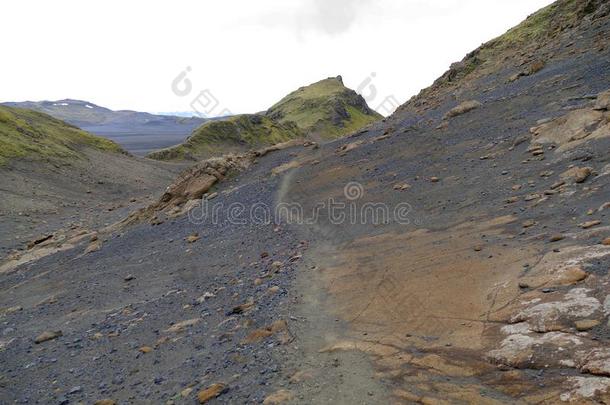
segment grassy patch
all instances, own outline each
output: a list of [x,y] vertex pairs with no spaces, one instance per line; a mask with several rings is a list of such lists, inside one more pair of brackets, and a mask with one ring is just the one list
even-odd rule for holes
[[29,158],[34,160],[59,161],[68,161],[72,159],[79,159],[83,156],[78,150],[83,147],[87,147],[110,152],[123,152],[119,145],[109,140],[95,136],[48,115],[30,110],[0,106],[0,165],[6,165],[11,159],[22,158]]
[[313,133],[328,138],[344,135],[381,118],[381,115],[369,109],[364,100],[358,94],[344,86],[340,77],[326,79],[305,87],[300,88],[285,97],[267,111],[268,116],[282,123],[292,122],[307,135]]
[[239,115],[220,121],[210,121],[197,128],[183,144],[151,153],[148,157],[160,160],[182,160],[195,159],[236,151],[241,151],[262,146],[275,144],[303,136],[302,132],[293,124],[280,124],[265,116],[253,114],[255,115]]

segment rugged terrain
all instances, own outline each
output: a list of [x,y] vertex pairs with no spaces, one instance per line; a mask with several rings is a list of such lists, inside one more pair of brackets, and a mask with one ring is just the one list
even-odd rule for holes
[[155,195],[162,191],[184,166],[162,163],[131,156],[117,144],[107,139],[95,136],[43,113],[25,109],[0,106],[0,190],[2,194],[0,201],[0,257],[19,253],[14,249],[22,249],[30,242],[49,237],[60,228],[72,228],[73,233],[103,226],[124,217],[130,210],[150,203]]
[[161,149],[181,143],[196,128],[207,120],[197,117],[183,117],[152,114],[128,110],[114,111],[87,101],[68,99],[54,101],[32,101],[3,103],[7,106],[34,110],[47,114],[76,126],[93,134],[107,138],[114,141],[131,153],[142,156],[154,150]]
[[30,260],[11,259],[0,264],[0,302],[2,326],[0,341],[0,400],[11,403],[301,403],[610,404],[609,316],[610,312],[610,154],[610,6],[608,2],[561,0],[471,54],[390,117],[330,143],[296,142],[202,161],[181,174],[154,202],[115,224],[67,244],[59,239],[30,249]]
[[196,129],[184,143],[148,154],[150,158],[161,160],[197,160],[233,152],[244,152],[251,149],[299,138],[314,140],[333,139],[360,129],[380,119],[381,115],[370,109],[363,98],[352,90],[344,86],[341,76],[333,77],[302,87],[288,95],[264,113],[236,116],[220,121],[207,123]]

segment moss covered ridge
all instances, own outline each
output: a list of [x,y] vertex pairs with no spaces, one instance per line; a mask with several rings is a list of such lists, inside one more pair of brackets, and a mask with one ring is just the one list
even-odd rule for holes
[[341,75],[319,81],[308,86],[302,87],[286,96],[264,113],[239,115],[218,121],[210,121],[197,128],[183,144],[150,153],[148,157],[160,160],[196,160],[233,152],[242,152],[257,147],[279,143],[298,138],[317,137],[324,139],[332,139],[358,130],[382,117],[376,112],[370,109],[363,98],[354,91],[343,86]]
[[462,60],[451,65],[448,71],[435,81],[432,86],[426,88],[400,107],[398,111],[410,109],[417,111],[424,100],[428,106],[437,104],[445,96],[459,87],[465,87],[472,78],[481,77],[504,68],[512,61],[523,60],[527,63],[540,63],[540,49],[554,42],[566,31],[578,26],[585,19],[599,11],[607,0],[558,0],[529,16],[525,20],[502,35],[485,43],[465,56]]
[[25,109],[0,106],[0,165],[6,165],[11,159],[22,158],[44,161],[60,161],[69,162],[70,160],[84,158],[80,150],[87,147],[93,149],[115,153],[125,153],[120,146],[109,140],[95,136],[62,121],[43,113]]
[[325,138],[335,138],[357,130],[366,125],[381,118],[381,115],[369,108],[364,98],[352,90],[344,86],[341,76],[328,78],[301,88],[289,94],[269,109],[265,114],[275,120],[282,123],[292,122],[307,135],[315,135]]
[[231,152],[240,152],[260,146],[276,144],[304,136],[295,124],[289,123],[279,123],[263,115],[257,114],[242,114],[219,121],[209,121],[197,128],[185,142],[177,146],[160,150],[149,154],[150,158],[161,160],[193,160]]

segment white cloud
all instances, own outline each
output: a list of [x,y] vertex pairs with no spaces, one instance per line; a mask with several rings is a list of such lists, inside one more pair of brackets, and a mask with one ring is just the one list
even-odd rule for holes
[[[402,102],[429,84],[454,62],[485,41],[502,33],[542,6],[549,4],[550,0],[317,0],[231,0],[219,2],[193,0],[130,2],[114,0],[69,1],[22,0],[4,3],[0,36],[13,39],[3,42],[1,86],[1,101],[78,98],[115,109],[134,109],[150,111],[188,111],[193,96],[209,88],[221,106],[235,112],[252,112],[264,109],[295,88],[326,77],[341,74],[348,86],[355,88],[374,71],[374,83],[379,95],[371,104],[375,107],[386,95],[393,95]],[[177,97],[171,90],[171,81],[188,66],[193,67],[188,76],[194,88],[190,97]]]

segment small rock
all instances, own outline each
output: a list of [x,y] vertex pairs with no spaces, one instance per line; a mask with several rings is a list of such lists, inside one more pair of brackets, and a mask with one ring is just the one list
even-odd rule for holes
[[431,177],[430,178],[430,182],[435,183],[440,181],[441,180],[437,177],[433,176]]
[[218,397],[229,390],[225,383],[215,383],[206,389],[202,390],[198,393],[197,398],[200,404],[204,404],[213,399]]
[[193,318],[195,319],[191,319],[179,322],[171,326],[170,328],[166,329],[166,332],[171,332],[175,333],[180,332],[187,328],[192,326],[200,322],[202,318]]
[[445,120],[457,116],[464,114],[482,106],[480,102],[476,100],[468,100],[470,101],[465,101],[461,103],[447,112],[443,118]]
[[138,349],[140,352],[145,354],[150,352],[153,351],[153,348],[148,346],[143,346]]
[[276,405],[284,403],[289,401],[293,399],[293,395],[289,390],[281,389],[266,397],[263,402],[263,405]]
[[591,329],[600,324],[601,323],[597,320],[587,319],[583,320],[579,320],[575,322],[575,326],[578,331],[586,331]]
[[596,102],[594,106],[594,110],[602,111],[606,110],[606,111],[610,110],[610,90],[606,90],[605,92],[600,93],[597,97]]
[[43,342],[55,339],[62,336],[63,335],[62,331],[45,331],[35,338],[35,344],[39,344]]
[[528,228],[536,225],[537,223],[537,222],[531,219],[526,221],[522,224],[523,228]]
[[601,244],[605,246],[610,246],[610,237],[608,237],[603,240],[602,240]]
[[94,402],[94,405],[117,405],[117,403],[115,400],[111,399],[101,399]]
[[600,220],[591,220],[593,221],[588,221],[579,225],[580,227],[584,229],[588,229],[598,225],[602,223],[601,222]]
[[95,240],[90,243],[86,249],[85,248],[84,254],[88,254],[99,251],[101,248],[101,243],[99,240]]
[[555,183],[549,187],[553,190],[554,190],[564,185],[565,185],[565,181],[560,181]]
[[232,310],[227,313],[227,315],[237,315],[241,314],[245,312],[254,306],[254,302],[248,302],[234,307]]
[[549,240],[551,242],[557,242],[562,240],[566,237],[564,235],[558,234],[554,234],[556,235],[552,235]]
[[586,279],[590,275],[579,266],[574,266],[564,270],[557,276],[556,280],[559,285],[565,285],[563,286],[572,285]]
[[214,294],[210,292],[205,292],[203,295],[198,298],[197,298],[196,302],[199,304],[201,304],[205,302],[207,300],[215,297],[215,294]]
[[130,274],[124,277],[124,281],[131,281],[135,279],[135,276],[134,276]]
[[187,242],[189,243],[193,243],[199,240],[200,239],[200,235],[199,237],[198,233],[194,233],[196,234],[189,235],[186,239]]
[[573,167],[561,174],[561,178],[565,180],[568,179],[572,179],[576,183],[583,183],[589,178],[592,173],[592,169],[589,167]]

